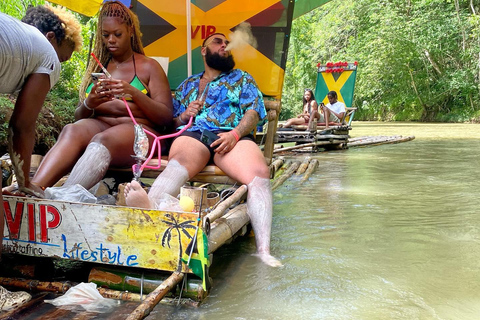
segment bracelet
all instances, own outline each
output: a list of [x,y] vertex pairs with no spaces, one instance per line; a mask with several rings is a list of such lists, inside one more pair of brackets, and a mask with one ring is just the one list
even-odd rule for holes
[[86,102],[86,98],[83,102],[84,107],[88,110],[91,111],[95,110],[94,109],[89,107],[88,106]]
[[184,125],[188,123],[188,121],[186,122],[183,121],[181,117],[181,114],[180,116],[179,114],[178,119],[182,125]]
[[238,142],[240,138],[237,132],[236,132],[233,128],[230,132],[235,138],[237,142]]

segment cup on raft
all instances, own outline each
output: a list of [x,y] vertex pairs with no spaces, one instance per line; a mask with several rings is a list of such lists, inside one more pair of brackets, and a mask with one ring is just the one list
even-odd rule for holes
[[209,192],[207,193],[206,208],[210,208],[214,206],[219,202],[220,198],[219,193],[217,192]]
[[[193,211],[199,212],[200,208],[200,204],[202,206],[202,210],[205,210],[207,207],[207,193],[208,193],[206,188],[195,187],[189,186],[182,186],[180,192],[180,197],[184,196],[188,196],[192,199],[194,203],[194,207]],[[202,194],[203,196],[203,201],[202,198]]]

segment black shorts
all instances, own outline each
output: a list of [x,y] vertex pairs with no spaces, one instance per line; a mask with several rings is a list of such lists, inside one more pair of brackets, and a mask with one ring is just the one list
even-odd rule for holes
[[[210,158],[209,162],[212,162],[215,154],[214,149],[214,148],[209,147],[211,146],[205,143],[200,139],[202,134],[202,132],[198,131],[184,131],[180,136],[186,136],[191,137],[201,142],[202,142],[202,144],[206,146],[210,153]],[[251,134],[249,134],[245,136],[240,138],[239,141],[242,140],[250,140],[254,142],[255,142],[254,136]],[[216,134],[224,132],[229,132],[229,130],[218,130],[212,132]]]

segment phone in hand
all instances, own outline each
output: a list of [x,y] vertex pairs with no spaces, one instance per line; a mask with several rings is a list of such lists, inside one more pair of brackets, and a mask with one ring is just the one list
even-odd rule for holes
[[91,78],[93,83],[97,83],[99,79],[106,79],[106,77],[104,73],[91,73]]
[[200,139],[202,142],[208,145],[211,145],[215,140],[219,139],[219,136],[212,132],[207,130],[203,130]]

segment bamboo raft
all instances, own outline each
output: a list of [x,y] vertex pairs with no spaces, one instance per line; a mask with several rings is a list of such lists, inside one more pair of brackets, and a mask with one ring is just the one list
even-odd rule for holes
[[[303,149],[308,147],[310,152],[317,152],[321,148],[328,150],[332,150],[345,149],[348,143],[350,126],[346,125],[331,126],[327,129],[318,126],[316,130],[310,130],[304,125],[302,126],[292,126],[292,128],[283,129],[281,128],[277,131],[276,138],[276,143],[289,142],[294,142],[298,148],[287,149],[281,151],[286,151],[296,149]],[[274,150],[274,153],[281,152],[278,150]]]
[[369,146],[373,146],[385,144],[392,144],[410,141],[416,138],[413,136],[406,136],[397,135],[393,136],[370,136],[358,137],[349,139],[348,148],[354,147]]
[[[302,143],[296,142],[295,146],[284,147],[282,144],[274,149],[273,154],[295,152],[317,152],[319,147],[324,146],[326,151],[334,149],[332,146],[338,145],[337,149],[346,149],[354,147],[373,146],[406,142],[415,139],[415,136],[403,136],[399,135],[393,136],[367,136],[352,138],[346,137],[345,140],[339,140],[345,137],[340,135],[340,139],[333,135],[324,135],[324,141],[318,141]],[[294,137],[295,132],[290,134]],[[289,143],[294,141],[285,141]]]
[[[4,262],[0,267],[0,285],[10,288],[29,291],[33,297],[30,302],[10,312],[0,313],[0,319],[13,319],[28,314],[30,319],[65,318],[88,316],[87,311],[59,309],[42,301],[46,299],[52,299],[64,293],[79,282],[92,282],[97,284],[99,293],[106,298],[111,298],[126,301],[114,311],[125,315],[127,319],[141,319],[147,316],[159,302],[176,303],[197,307],[208,295],[209,285],[205,286],[202,282],[181,259],[181,255],[194,237],[197,214],[188,212],[149,210],[119,206],[79,203],[8,196],[4,196],[4,207],[6,211],[6,233],[8,237],[4,238]],[[250,230],[245,199],[247,186],[243,185],[232,189],[231,194],[202,215],[198,227],[207,235],[208,261],[212,261],[213,253],[223,245],[247,234]],[[307,157],[302,161],[286,161],[280,156],[271,163],[272,183],[276,189],[293,175],[304,175],[301,183],[306,182],[318,165],[318,160]],[[79,263],[90,271],[77,272],[73,277],[60,275],[61,280],[54,277],[57,272],[52,261]],[[206,267],[207,284],[211,281]],[[119,318],[112,315],[111,319]]]

